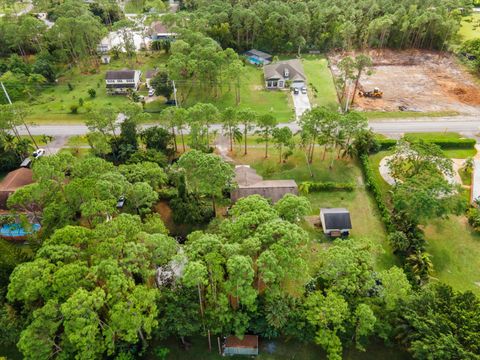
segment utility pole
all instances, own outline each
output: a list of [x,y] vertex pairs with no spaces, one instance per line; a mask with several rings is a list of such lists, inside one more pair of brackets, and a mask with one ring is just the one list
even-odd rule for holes
[[175,83],[175,82],[173,79],[172,82],[173,90],[174,94],[174,98],[176,107],[179,107],[177,96],[177,89]]
[[[22,118],[22,122],[28,133],[37,150],[39,149],[39,148],[34,138],[30,132],[29,128],[23,119]],[[8,93],[3,83],[4,82],[0,82],[1,86],[6,97],[10,105],[13,105]],[[14,132],[17,136],[18,139],[19,137],[19,135],[15,125],[13,123],[12,126]]]

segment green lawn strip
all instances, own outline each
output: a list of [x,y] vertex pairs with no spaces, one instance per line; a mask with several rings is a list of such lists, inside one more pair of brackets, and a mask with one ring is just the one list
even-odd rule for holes
[[[261,114],[271,113],[276,117],[279,122],[288,122],[294,119],[294,114],[292,101],[290,93],[286,91],[266,90],[263,78],[263,70],[254,66],[249,65],[245,66],[243,75],[240,81],[240,101],[239,108],[250,108]],[[212,103],[222,110],[228,107],[235,107],[235,90],[233,85],[229,88],[226,83],[219,92],[217,98],[211,93],[205,91],[204,86],[196,85],[191,88],[185,102],[181,104],[184,107],[188,107],[200,102]],[[186,92],[186,88],[180,88],[179,91]]]
[[446,111],[417,112],[409,111],[395,111],[391,112],[379,111],[369,111],[361,112],[370,120],[381,119],[383,120],[409,118],[434,117],[442,117],[457,116],[461,114],[456,111],[444,110]]
[[473,13],[472,15],[463,18],[459,32],[459,34],[461,37],[463,41],[474,39],[480,37],[480,28],[478,27],[478,23],[480,20],[480,14],[478,13]]
[[74,147],[89,145],[86,135],[76,135],[68,138],[68,140],[65,146]]
[[[472,184],[472,173],[470,172],[465,172],[463,168],[459,169],[459,175],[462,181],[462,184],[467,186],[471,186]],[[469,193],[468,195],[470,195]]]
[[459,133],[453,132],[423,132],[421,133],[405,133],[404,136],[409,138],[413,140],[422,140],[426,141],[437,140],[457,140],[462,138],[462,137]]
[[312,106],[326,106],[333,109],[338,108],[337,96],[331,72],[330,71],[327,60],[324,56],[316,55],[305,55],[302,59],[308,85],[310,98]]
[[[380,269],[389,268],[397,262],[386,240],[386,233],[373,200],[365,189],[360,169],[356,163],[350,160],[334,160],[332,169],[329,169],[330,161],[330,154],[327,154],[327,159],[322,162],[319,151],[311,166],[314,177],[312,179],[302,151],[298,151],[284,164],[279,164],[277,160],[277,151],[273,150],[269,159],[265,160],[261,155],[263,149],[249,148],[249,159],[255,159],[248,162],[261,175],[266,179],[293,179],[298,183],[305,181],[315,181],[352,182],[359,185],[353,192],[325,192],[311,193],[307,195],[312,205],[312,211],[310,215],[318,216],[321,207],[345,207],[350,210],[353,224],[352,236],[369,238],[379,245],[379,250],[376,256],[376,266]],[[319,230],[308,229],[309,235],[323,242],[323,235]]]
[[130,14],[142,14],[144,11],[144,6],[143,8],[144,2],[145,1],[131,0],[126,0],[125,7],[125,13]]
[[480,283],[480,234],[475,232],[468,224],[465,217],[450,216],[448,219],[437,220],[432,222],[425,230],[426,238],[428,239],[427,250],[432,256],[434,268],[434,276],[443,281],[460,290],[471,290],[480,295],[480,286],[475,283]]
[[477,149],[450,149],[446,150],[443,150],[443,151],[447,157],[454,159],[465,159],[470,157],[474,157],[477,153]]

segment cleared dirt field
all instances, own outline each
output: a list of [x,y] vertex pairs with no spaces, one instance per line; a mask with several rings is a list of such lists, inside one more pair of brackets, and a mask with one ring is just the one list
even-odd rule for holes
[[[368,52],[374,63],[372,75],[363,75],[360,81],[360,89],[367,91],[372,90],[377,86],[383,93],[383,99],[377,99],[363,98],[356,95],[355,106],[358,110],[371,111],[396,111],[400,110],[428,112],[453,110],[462,113],[480,113],[480,88],[474,81],[471,75],[460,68],[453,56],[447,53],[439,52],[412,50],[407,51],[373,50]],[[338,75],[339,71],[336,65],[343,57],[351,54],[342,53],[329,56],[333,72]]]

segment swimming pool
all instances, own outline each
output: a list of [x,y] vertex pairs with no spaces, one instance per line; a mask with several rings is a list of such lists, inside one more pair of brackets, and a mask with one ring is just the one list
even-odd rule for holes
[[0,237],[8,238],[11,237],[11,238],[18,237],[24,237],[40,230],[41,227],[40,224],[33,224],[32,226],[32,230],[28,231],[23,228],[21,224],[15,223],[17,224],[7,224],[3,225],[0,229]]
[[254,56],[250,56],[249,58],[248,56],[248,61],[252,64],[257,65],[261,65],[265,62],[263,60],[258,58]]

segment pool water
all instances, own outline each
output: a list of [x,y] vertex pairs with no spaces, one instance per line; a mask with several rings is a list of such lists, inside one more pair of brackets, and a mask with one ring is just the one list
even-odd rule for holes
[[252,56],[251,56],[249,58],[248,56],[248,61],[252,64],[258,65],[262,65],[263,63],[264,62],[256,57]]
[[33,224],[32,226],[32,230],[28,231],[23,228],[21,224],[15,223],[17,224],[7,224],[3,225],[0,229],[0,236],[5,237],[23,237],[31,234],[40,230],[41,227],[40,224]]

